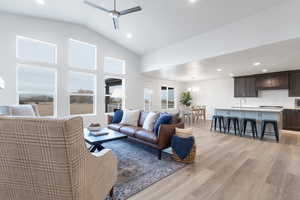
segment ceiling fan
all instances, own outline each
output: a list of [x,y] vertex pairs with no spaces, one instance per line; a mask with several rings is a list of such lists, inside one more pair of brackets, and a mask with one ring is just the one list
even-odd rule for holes
[[119,29],[119,20],[118,22],[119,17],[135,12],[141,11],[143,9],[139,6],[135,7],[121,11],[117,11],[116,8],[116,0],[114,0],[114,9],[112,10],[107,9],[86,0],[84,0],[84,3],[88,5],[98,9],[107,13],[112,17],[114,26],[114,28],[117,32]]

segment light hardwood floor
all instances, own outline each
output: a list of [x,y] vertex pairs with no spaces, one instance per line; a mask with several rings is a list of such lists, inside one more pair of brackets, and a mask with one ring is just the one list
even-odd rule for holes
[[209,122],[201,122],[192,127],[197,144],[197,158],[194,164],[188,166],[178,171],[172,175],[160,181],[143,191],[130,198],[130,200],[300,200],[300,135],[284,132],[281,133],[281,139],[279,144],[272,141],[263,141],[212,132],[209,131]]

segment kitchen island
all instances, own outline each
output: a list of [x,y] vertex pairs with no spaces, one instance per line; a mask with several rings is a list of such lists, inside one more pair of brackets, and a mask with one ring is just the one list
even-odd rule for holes
[[[241,119],[246,118],[256,119],[257,123],[257,127],[259,136],[261,135],[261,124],[262,120],[276,120],[278,124],[279,132],[282,128],[282,118],[283,108],[275,107],[263,107],[265,108],[257,107],[217,107],[219,108],[215,108],[215,113],[216,115],[220,115],[226,117],[237,117]],[[274,131],[268,127],[267,131]]]

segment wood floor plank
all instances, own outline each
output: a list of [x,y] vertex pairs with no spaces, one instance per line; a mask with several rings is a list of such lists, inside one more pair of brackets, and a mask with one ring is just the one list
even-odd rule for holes
[[195,163],[184,168],[172,175],[158,182],[141,192],[128,199],[130,200],[223,200],[300,200],[300,134],[282,131],[280,143],[277,143],[273,140],[262,141],[220,133],[209,131],[209,122],[202,121],[199,124],[192,126],[197,145],[197,155]]

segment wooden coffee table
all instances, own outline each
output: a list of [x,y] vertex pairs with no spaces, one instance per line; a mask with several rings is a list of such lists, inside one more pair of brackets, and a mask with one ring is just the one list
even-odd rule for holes
[[84,138],[87,143],[91,145],[90,149],[90,152],[100,151],[105,148],[102,145],[103,143],[116,140],[123,139],[127,138],[127,135],[123,134],[113,130],[106,128],[103,129],[104,132],[108,132],[108,134],[107,135],[97,136],[90,134],[90,132],[86,127],[84,130]]

